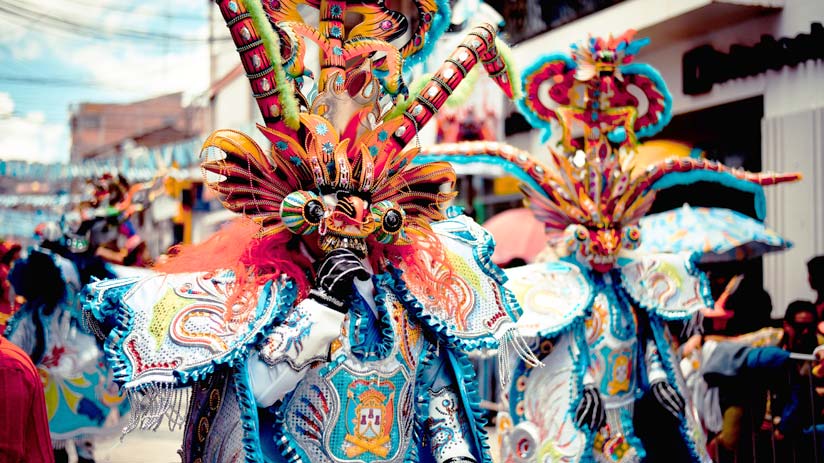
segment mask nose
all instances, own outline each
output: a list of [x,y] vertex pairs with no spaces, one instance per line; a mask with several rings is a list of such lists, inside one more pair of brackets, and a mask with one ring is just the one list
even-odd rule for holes
[[336,214],[339,218],[343,219],[352,224],[361,224],[365,222],[368,209],[368,202],[361,198],[356,196],[347,196],[339,199],[335,209]]

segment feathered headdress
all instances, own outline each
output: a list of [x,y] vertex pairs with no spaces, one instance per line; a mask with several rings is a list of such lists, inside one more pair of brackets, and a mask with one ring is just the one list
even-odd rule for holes
[[[632,172],[631,161],[639,138],[658,133],[671,119],[671,99],[663,79],[651,66],[632,62],[637,51],[649,41],[632,39],[634,32],[630,31],[616,38],[593,38],[572,47],[571,55],[555,53],[542,58],[523,73],[524,98],[518,101],[519,108],[534,126],[544,131],[544,140],[548,140],[554,128],[560,126],[559,152],[551,147],[548,165],[518,148],[492,143],[471,143],[432,147],[425,158],[439,155],[444,159],[454,159],[455,154],[474,157],[480,161],[499,164],[524,181],[523,189],[527,202],[537,218],[544,222],[550,237],[565,237],[571,251],[593,264],[593,268],[604,271],[610,269],[620,249],[634,249],[640,244],[641,232],[635,225],[647,213],[655,198],[655,183],[663,177],[701,171],[739,182],[761,185],[770,185],[800,179],[800,174],[751,173],[703,159],[668,159],[651,165],[642,172]],[[702,176],[692,175],[688,182]]]
[[[417,148],[404,149],[475,65],[480,62],[510,98],[515,93],[491,26],[476,27],[417,95],[405,96],[404,63],[419,59],[447,23],[448,9],[441,0],[415,1],[417,15],[413,22],[381,0],[351,2],[319,0],[295,1],[217,0],[229,28],[267,126],[259,128],[272,144],[271,154],[265,153],[250,137],[233,131],[216,131],[204,144],[206,183],[217,192],[226,208],[250,217],[262,226],[264,236],[287,232],[320,237],[319,245],[327,250],[340,246],[366,251],[368,239],[383,244],[408,244],[410,233],[427,230],[431,221],[442,219],[440,204],[452,197],[451,188],[441,188],[454,182],[454,171],[443,161],[413,167],[409,161],[417,155]],[[320,48],[320,71],[317,76],[305,68],[305,42],[308,38]],[[318,26],[306,24],[298,9],[299,4],[318,9]],[[408,41],[397,48],[389,42],[404,36],[410,24],[417,24]],[[351,29],[346,28],[349,12],[363,19]]]
[[[572,225],[581,225],[589,229],[618,229],[636,224],[648,211],[655,199],[653,184],[665,175],[696,171],[717,172],[738,180],[763,185],[799,180],[800,174],[751,173],[703,159],[668,159],[651,165],[643,172],[632,172],[631,163],[639,138],[650,136],[660,131],[671,119],[671,98],[665,83],[658,72],[649,65],[633,62],[638,51],[649,42],[648,38],[633,40],[635,31],[630,30],[618,37],[594,38],[572,46],[571,58],[558,54],[546,55],[524,73],[525,97],[519,104],[529,120],[548,133],[556,120],[563,128],[560,144],[565,150],[565,155],[550,149],[551,167],[543,166],[526,154],[526,171],[533,175],[539,187],[525,187],[525,193],[535,214],[552,230],[563,230]],[[582,139],[574,137],[571,127],[576,124],[584,127]]]

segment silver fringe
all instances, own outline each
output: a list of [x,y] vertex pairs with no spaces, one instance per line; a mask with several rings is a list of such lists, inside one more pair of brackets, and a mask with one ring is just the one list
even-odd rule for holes
[[184,428],[189,407],[190,389],[175,388],[172,383],[151,383],[127,392],[131,408],[128,424],[124,427],[121,439],[127,434],[136,429],[156,431],[160,426],[165,417],[170,431]]
[[543,366],[543,363],[534,354],[526,341],[520,334],[515,326],[506,330],[500,340],[500,344],[498,356],[501,387],[506,387],[510,379],[511,367],[511,357],[513,352],[525,362],[530,367],[534,367]]

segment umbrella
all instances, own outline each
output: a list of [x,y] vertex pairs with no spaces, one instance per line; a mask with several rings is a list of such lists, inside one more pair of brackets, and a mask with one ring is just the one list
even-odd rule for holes
[[544,224],[535,218],[532,212],[526,208],[515,208],[497,214],[486,221],[483,225],[494,237],[496,245],[492,260],[498,265],[504,265],[516,258],[520,258],[528,262],[533,262],[535,257],[546,247],[546,237]]
[[698,252],[702,254],[700,259],[702,263],[738,261],[757,257],[764,254],[790,248],[793,244],[770,230],[761,222],[735,211],[721,208],[692,208],[686,204],[681,208],[647,216],[640,220],[642,234],[641,245],[638,251],[644,253],[659,253]]

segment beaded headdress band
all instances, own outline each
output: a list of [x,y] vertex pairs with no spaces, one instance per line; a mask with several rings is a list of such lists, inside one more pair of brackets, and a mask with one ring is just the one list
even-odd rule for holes
[[[314,0],[301,1],[217,0],[220,10],[228,25],[265,123],[260,129],[273,146],[269,156],[249,137],[233,131],[216,131],[204,145],[206,180],[228,209],[245,214],[262,225],[264,234],[290,232],[307,235],[320,234],[323,249],[345,246],[365,250],[367,238],[383,243],[405,244],[411,231],[428,228],[431,221],[442,219],[440,204],[452,197],[451,188],[441,189],[454,182],[454,171],[442,161],[412,167],[417,148],[405,149],[475,65],[480,63],[510,98],[516,94],[491,26],[476,27],[416,95],[409,95],[403,78],[409,62],[420,60],[448,23],[448,6],[440,0],[414,1],[417,17],[409,18],[387,7],[383,0],[340,1]],[[305,67],[306,40],[316,43],[320,51],[318,76]],[[317,26],[309,25],[300,14],[315,8],[319,18]],[[404,37],[410,24],[416,25],[407,42],[397,47],[389,42]],[[348,14],[356,14],[360,21],[347,31]],[[346,193],[340,198],[332,198],[337,191]]]

